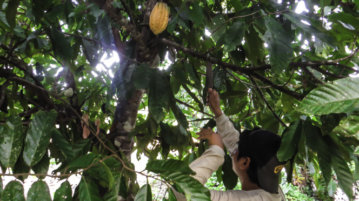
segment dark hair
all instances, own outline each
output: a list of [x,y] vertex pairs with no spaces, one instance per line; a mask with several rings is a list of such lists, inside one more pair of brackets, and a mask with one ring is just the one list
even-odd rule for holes
[[243,131],[240,135],[240,139],[238,143],[238,154],[237,161],[242,157],[250,157],[251,159],[250,165],[247,171],[247,173],[251,181],[259,185],[257,173],[257,169],[265,165],[277,152],[281,143],[281,139],[278,135],[268,131],[257,128],[251,130],[247,130]]

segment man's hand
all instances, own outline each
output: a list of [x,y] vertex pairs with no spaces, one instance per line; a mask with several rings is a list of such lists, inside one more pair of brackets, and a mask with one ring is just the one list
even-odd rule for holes
[[208,140],[209,145],[216,145],[224,149],[224,145],[222,141],[222,139],[219,134],[215,133],[212,129],[208,128],[204,128],[198,133],[197,134],[199,135],[198,139],[203,140]]
[[209,106],[211,110],[215,115],[215,117],[218,117],[222,115],[222,110],[220,108],[220,100],[219,95],[217,91],[211,88],[209,88],[208,91],[208,101],[207,101]]

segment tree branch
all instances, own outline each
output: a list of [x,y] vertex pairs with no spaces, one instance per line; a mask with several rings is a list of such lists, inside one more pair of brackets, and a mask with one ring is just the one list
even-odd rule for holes
[[260,90],[256,82],[252,77],[253,76],[249,76],[250,79],[253,84],[263,100],[269,109],[272,113],[275,118],[285,127],[287,127],[287,126],[280,118],[275,112],[266,99],[264,95],[261,90],[261,88]]
[[178,99],[176,99],[176,103],[177,102],[183,105],[196,111],[211,117],[214,118],[214,116],[206,112],[202,111],[199,110],[190,105],[189,104],[182,101]]

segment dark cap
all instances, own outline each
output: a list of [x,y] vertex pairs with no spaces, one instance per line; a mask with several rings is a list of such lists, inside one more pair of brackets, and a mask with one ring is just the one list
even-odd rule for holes
[[260,129],[255,129],[253,130],[246,130],[240,135],[240,139],[238,143],[238,149],[239,153],[238,157],[246,156],[251,158],[251,163],[248,172],[248,174],[251,180],[259,185],[263,189],[271,193],[278,193],[278,189],[279,183],[280,172],[286,162],[279,162],[276,156],[278,150],[280,145],[281,140],[280,136],[269,131],[264,130]]

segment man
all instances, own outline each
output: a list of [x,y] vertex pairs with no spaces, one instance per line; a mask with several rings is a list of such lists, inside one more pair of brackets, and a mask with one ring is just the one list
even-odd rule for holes
[[218,191],[211,191],[211,201],[280,201],[285,200],[284,196],[279,187],[279,177],[283,164],[278,161],[276,157],[276,153],[280,145],[280,137],[273,133],[259,129],[245,131],[240,135],[228,118],[229,117],[225,116],[220,108],[220,101],[218,93],[214,89],[209,89],[208,103],[212,112],[215,114],[217,126],[218,134],[214,133],[211,129],[202,129],[199,133],[199,139],[207,139],[210,146],[202,155],[190,164],[190,168],[196,173],[193,177],[204,185],[208,179],[219,167],[224,161],[224,146],[231,153],[233,169],[241,181],[242,190]]

